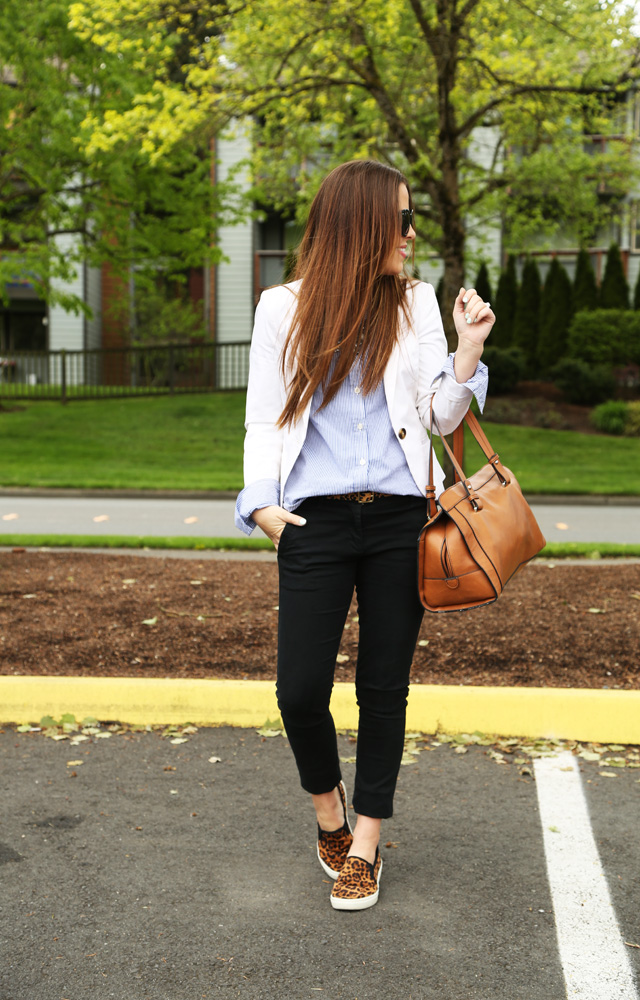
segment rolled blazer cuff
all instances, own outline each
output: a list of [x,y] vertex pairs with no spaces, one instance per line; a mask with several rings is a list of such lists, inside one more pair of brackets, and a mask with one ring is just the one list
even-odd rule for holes
[[440,391],[452,399],[458,400],[467,398],[471,399],[470,393],[475,396],[480,412],[483,413],[488,387],[488,368],[482,361],[478,361],[477,367],[471,378],[464,383],[457,383],[454,365],[455,354],[450,352],[441,371],[433,382],[442,377]]

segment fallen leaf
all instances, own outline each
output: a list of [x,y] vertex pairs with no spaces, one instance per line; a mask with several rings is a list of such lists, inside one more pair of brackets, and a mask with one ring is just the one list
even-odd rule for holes
[[67,766],[69,767],[82,766],[85,762],[81,760],[70,760],[72,761],[67,761]]
[[468,747],[464,746],[459,746],[454,748],[454,752],[458,754],[464,754],[468,752]]
[[190,583],[193,586],[197,586],[202,585],[204,581],[200,580],[191,580]]
[[346,763],[356,763],[356,757],[354,756],[350,756],[348,757],[340,757],[341,762]]
[[157,615],[152,618],[141,621],[143,622],[141,623],[146,625],[151,626],[156,624],[158,620]]
[[425,647],[429,645],[429,640],[424,640],[424,639],[418,641],[418,646],[423,647]]
[[559,522],[555,524],[556,529],[561,530],[568,530],[569,526],[565,523],[563,522]]
[[628,942],[629,941],[625,941],[624,944],[630,947],[640,949],[640,944]]
[[94,734],[96,739],[100,739],[109,738],[112,736],[112,732],[108,731],[102,731]]
[[598,614],[602,614],[606,613],[605,609],[595,608],[588,608],[588,613]]
[[391,841],[387,841],[385,845],[386,848],[390,848],[397,849],[398,845],[396,842]]
[[211,756],[213,757],[208,758],[208,762],[213,763],[223,762],[222,761],[222,759],[216,756]]
[[[636,599],[640,600],[640,592],[632,592],[630,596],[635,599]],[[634,946],[637,947],[639,946]]]
[[602,777],[618,778],[618,775],[611,772],[604,771],[600,771],[599,774]]
[[579,757],[585,760],[590,761],[599,761],[601,755],[596,752],[583,750],[578,753]]
[[281,729],[269,728],[265,728],[267,727],[257,730],[256,729],[257,734],[264,738],[269,738],[284,735],[284,731]]
[[36,598],[37,595],[34,593],[23,594],[23,599],[29,599]]
[[339,663],[343,663],[348,662],[350,658],[349,655],[345,654],[338,654],[336,658],[336,662]]
[[123,584],[130,585],[134,584],[138,581],[137,580],[136,578],[130,578],[126,579],[123,579],[122,582]]
[[169,742],[173,745],[175,745],[182,744],[188,742],[188,739],[183,737],[179,737],[174,739],[173,739]]

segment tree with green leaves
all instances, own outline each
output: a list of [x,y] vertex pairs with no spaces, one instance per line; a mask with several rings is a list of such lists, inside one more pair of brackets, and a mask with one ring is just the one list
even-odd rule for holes
[[531,368],[532,378],[536,373],[536,365],[538,345],[540,316],[541,280],[538,266],[534,258],[528,257],[524,263],[514,319],[514,346],[520,348]]
[[[611,193],[624,192],[632,166],[623,143],[595,156],[584,150],[584,132],[606,134],[617,104],[640,74],[639,41],[632,33],[633,10],[619,0],[549,0],[542,7],[496,0],[264,0],[198,5],[197,14],[214,22],[206,37],[189,35],[195,9],[184,0],[77,0],[72,7],[74,30],[112,55],[133,47],[143,66],[148,64],[147,47],[154,56],[154,85],[126,110],[87,122],[89,150],[137,141],[144,131],[152,155],[198,128],[227,119],[254,122],[253,171],[259,200],[303,217],[321,177],[338,162],[357,157],[375,157],[403,169],[413,188],[420,238],[444,260],[444,315],[448,325],[453,302],[465,278],[465,248],[469,232],[504,213],[514,246],[540,231],[547,235],[568,224],[592,228],[606,211],[596,189],[605,178]],[[173,55],[170,30],[184,38],[179,113],[166,114],[172,96],[163,67]],[[170,51],[167,57],[159,39],[165,38]]]
[[599,307],[605,309],[629,309],[629,288],[624,271],[623,263],[618,245],[614,243],[610,247],[607,255],[604,274],[600,287],[599,298]]
[[565,269],[560,263],[557,257],[553,257],[546,278],[540,300],[540,312],[539,331],[536,358],[539,370],[543,373],[548,372],[565,352],[570,322],[572,317],[571,282]]
[[579,311],[591,311],[598,308],[598,291],[596,278],[590,255],[584,247],[579,253],[577,259],[575,276],[572,288],[572,310],[574,314]]
[[501,272],[498,284],[495,305],[496,322],[491,335],[491,343],[495,346],[505,348],[510,347],[514,341],[514,327],[518,296],[518,284],[514,257],[510,254],[505,268]]
[[[122,273],[135,266],[138,283],[153,282],[158,272],[179,277],[187,268],[220,258],[212,245],[217,212],[220,216],[224,191],[211,185],[211,159],[208,133],[195,128],[187,135],[182,124],[179,142],[171,138],[171,118],[189,110],[181,98],[179,36],[149,31],[143,60],[135,47],[124,39],[117,51],[69,26],[71,3],[66,0],[4,0],[0,14],[0,289],[15,276],[28,276],[42,297],[77,310],[85,305],[73,293],[61,293],[58,282],[71,280],[82,263],[99,264],[107,261]],[[130,120],[132,128],[118,133],[114,123]],[[159,76],[153,64],[157,55],[162,72]]]

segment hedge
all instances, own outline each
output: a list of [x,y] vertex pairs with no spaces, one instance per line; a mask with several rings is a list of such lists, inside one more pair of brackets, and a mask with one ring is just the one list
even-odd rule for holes
[[591,364],[603,364],[620,367],[629,364],[640,364],[640,312],[628,310],[600,310],[578,312],[571,321],[565,354],[569,357],[579,359]]

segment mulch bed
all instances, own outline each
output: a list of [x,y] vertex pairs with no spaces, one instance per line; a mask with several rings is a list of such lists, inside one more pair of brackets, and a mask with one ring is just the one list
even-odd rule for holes
[[[23,551],[0,553],[0,670],[1,674],[133,677],[274,679],[277,625],[277,566],[270,562]],[[581,687],[638,688],[640,639],[640,564],[588,565],[534,562],[513,580],[498,603],[469,613],[425,616],[412,670],[415,683]],[[358,635],[357,610],[354,601],[343,640],[335,679],[353,680]]]

